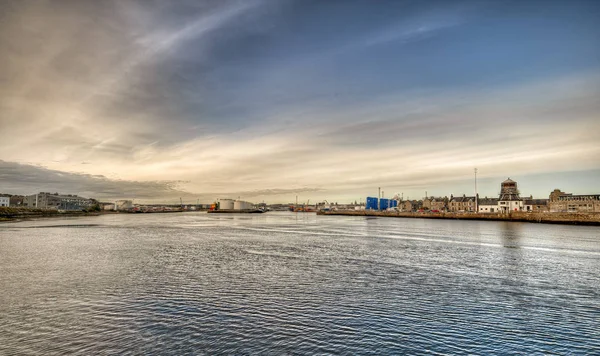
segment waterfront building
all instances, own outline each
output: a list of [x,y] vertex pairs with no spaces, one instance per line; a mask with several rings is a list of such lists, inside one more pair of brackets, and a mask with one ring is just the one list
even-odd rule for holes
[[0,196],[0,207],[9,207],[10,205],[10,197],[2,196]]
[[448,207],[449,211],[454,212],[476,212],[476,201],[477,197],[473,196],[468,196],[464,195],[461,197],[454,197],[452,194],[449,202]]
[[128,210],[133,209],[134,205],[133,206],[133,201],[129,200],[116,200],[114,206],[115,206],[115,210]]
[[423,202],[419,200],[405,200],[403,201],[399,201],[397,206],[399,211],[404,212],[413,212],[417,211],[423,207]]
[[600,212],[600,194],[580,195],[574,195],[570,193],[566,193],[556,188],[549,196],[548,205],[548,210],[551,212],[577,212],[579,213]]
[[40,192],[40,193],[24,197],[23,202],[24,206],[32,208],[46,209],[65,210],[81,210],[90,207],[94,202],[93,200],[75,195],[63,195],[56,193]]
[[533,199],[533,197],[530,197],[523,200],[523,210],[529,212],[547,212],[549,211],[548,204],[549,199]]
[[10,206],[13,207],[19,207],[23,206],[23,204],[24,196],[20,195],[13,195],[11,196],[10,197]]
[[105,202],[99,202],[98,204],[101,210],[107,211],[111,211],[116,210],[115,207],[115,203]]
[[507,213],[511,211],[523,211],[523,202],[519,195],[519,192],[517,186],[517,182],[509,178],[501,183],[501,190],[499,196],[498,203],[498,207],[500,212]]
[[445,211],[447,206],[448,199],[447,197],[441,198],[443,197],[428,197],[423,200],[423,208],[429,209],[430,210],[434,210]]
[[413,211],[412,205],[411,201],[405,200],[407,201],[400,201],[398,207],[400,212],[401,211],[405,212],[409,212]]
[[481,213],[496,213],[499,211],[498,208],[498,199],[485,197],[486,198],[480,199],[479,198],[478,205],[478,212]]

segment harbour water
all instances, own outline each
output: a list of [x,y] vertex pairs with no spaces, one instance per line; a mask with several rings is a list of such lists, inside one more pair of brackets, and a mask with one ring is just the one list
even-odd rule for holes
[[523,223],[326,216],[304,213],[270,213],[264,214],[207,214],[203,213],[112,215],[67,219],[51,219],[0,224],[0,355],[105,354],[390,354],[600,354],[600,228]]

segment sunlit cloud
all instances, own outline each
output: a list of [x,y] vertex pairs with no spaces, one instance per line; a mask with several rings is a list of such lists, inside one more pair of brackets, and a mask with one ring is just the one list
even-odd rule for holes
[[[588,177],[596,177],[600,164],[596,133],[600,127],[600,70],[595,62],[597,24],[585,16],[568,32],[555,31],[550,44],[542,27],[512,16],[504,4],[461,2],[435,7],[394,5],[382,10],[357,1],[353,11],[340,13],[342,5],[316,6],[308,3],[255,1],[202,2],[184,1],[151,5],[135,1],[104,3],[82,1],[70,7],[57,2],[12,2],[0,31],[0,109],[0,158],[3,162],[0,191],[32,193],[36,190],[61,190],[109,199],[122,197],[155,200],[183,197],[211,200],[225,196],[277,202],[293,200],[298,193],[306,199],[355,200],[381,185],[393,192],[445,194],[466,189],[462,182],[470,182],[473,168],[478,166],[481,179],[495,179],[581,172]],[[580,4],[562,12],[549,5],[538,21],[571,21],[570,12],[580,14],[586,7]],[[545,196],[547,187],[532,187],[531,194]],[[516,25],[508,27],[504,16]]]

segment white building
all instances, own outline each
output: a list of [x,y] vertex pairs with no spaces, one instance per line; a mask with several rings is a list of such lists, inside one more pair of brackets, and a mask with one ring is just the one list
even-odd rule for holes
[[481,213],[498,213],[499,211],[498,203],[498,199],[493,198],[489,198],[485,197],[487,198],[479,199],[478,204],[478,212]]
[[8,197],[0,197],[0,207],[9,207],[10,203],[10,198]]
[[523,202],[519,195],[519,192],[517,188],[517,183],[509,178],[501,183],[501,190],[498,201],[498,208],[500,212],[506,213],[514,211],[523,211]]

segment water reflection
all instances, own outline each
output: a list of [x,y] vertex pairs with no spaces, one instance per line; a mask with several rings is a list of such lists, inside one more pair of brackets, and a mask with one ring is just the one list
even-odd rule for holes
[[507,222],[499,222],[499,231],[502,238],[503,243],[504,247],[509,248],[519,248],[519,239],[522,234],[521,229],[523,223]]

